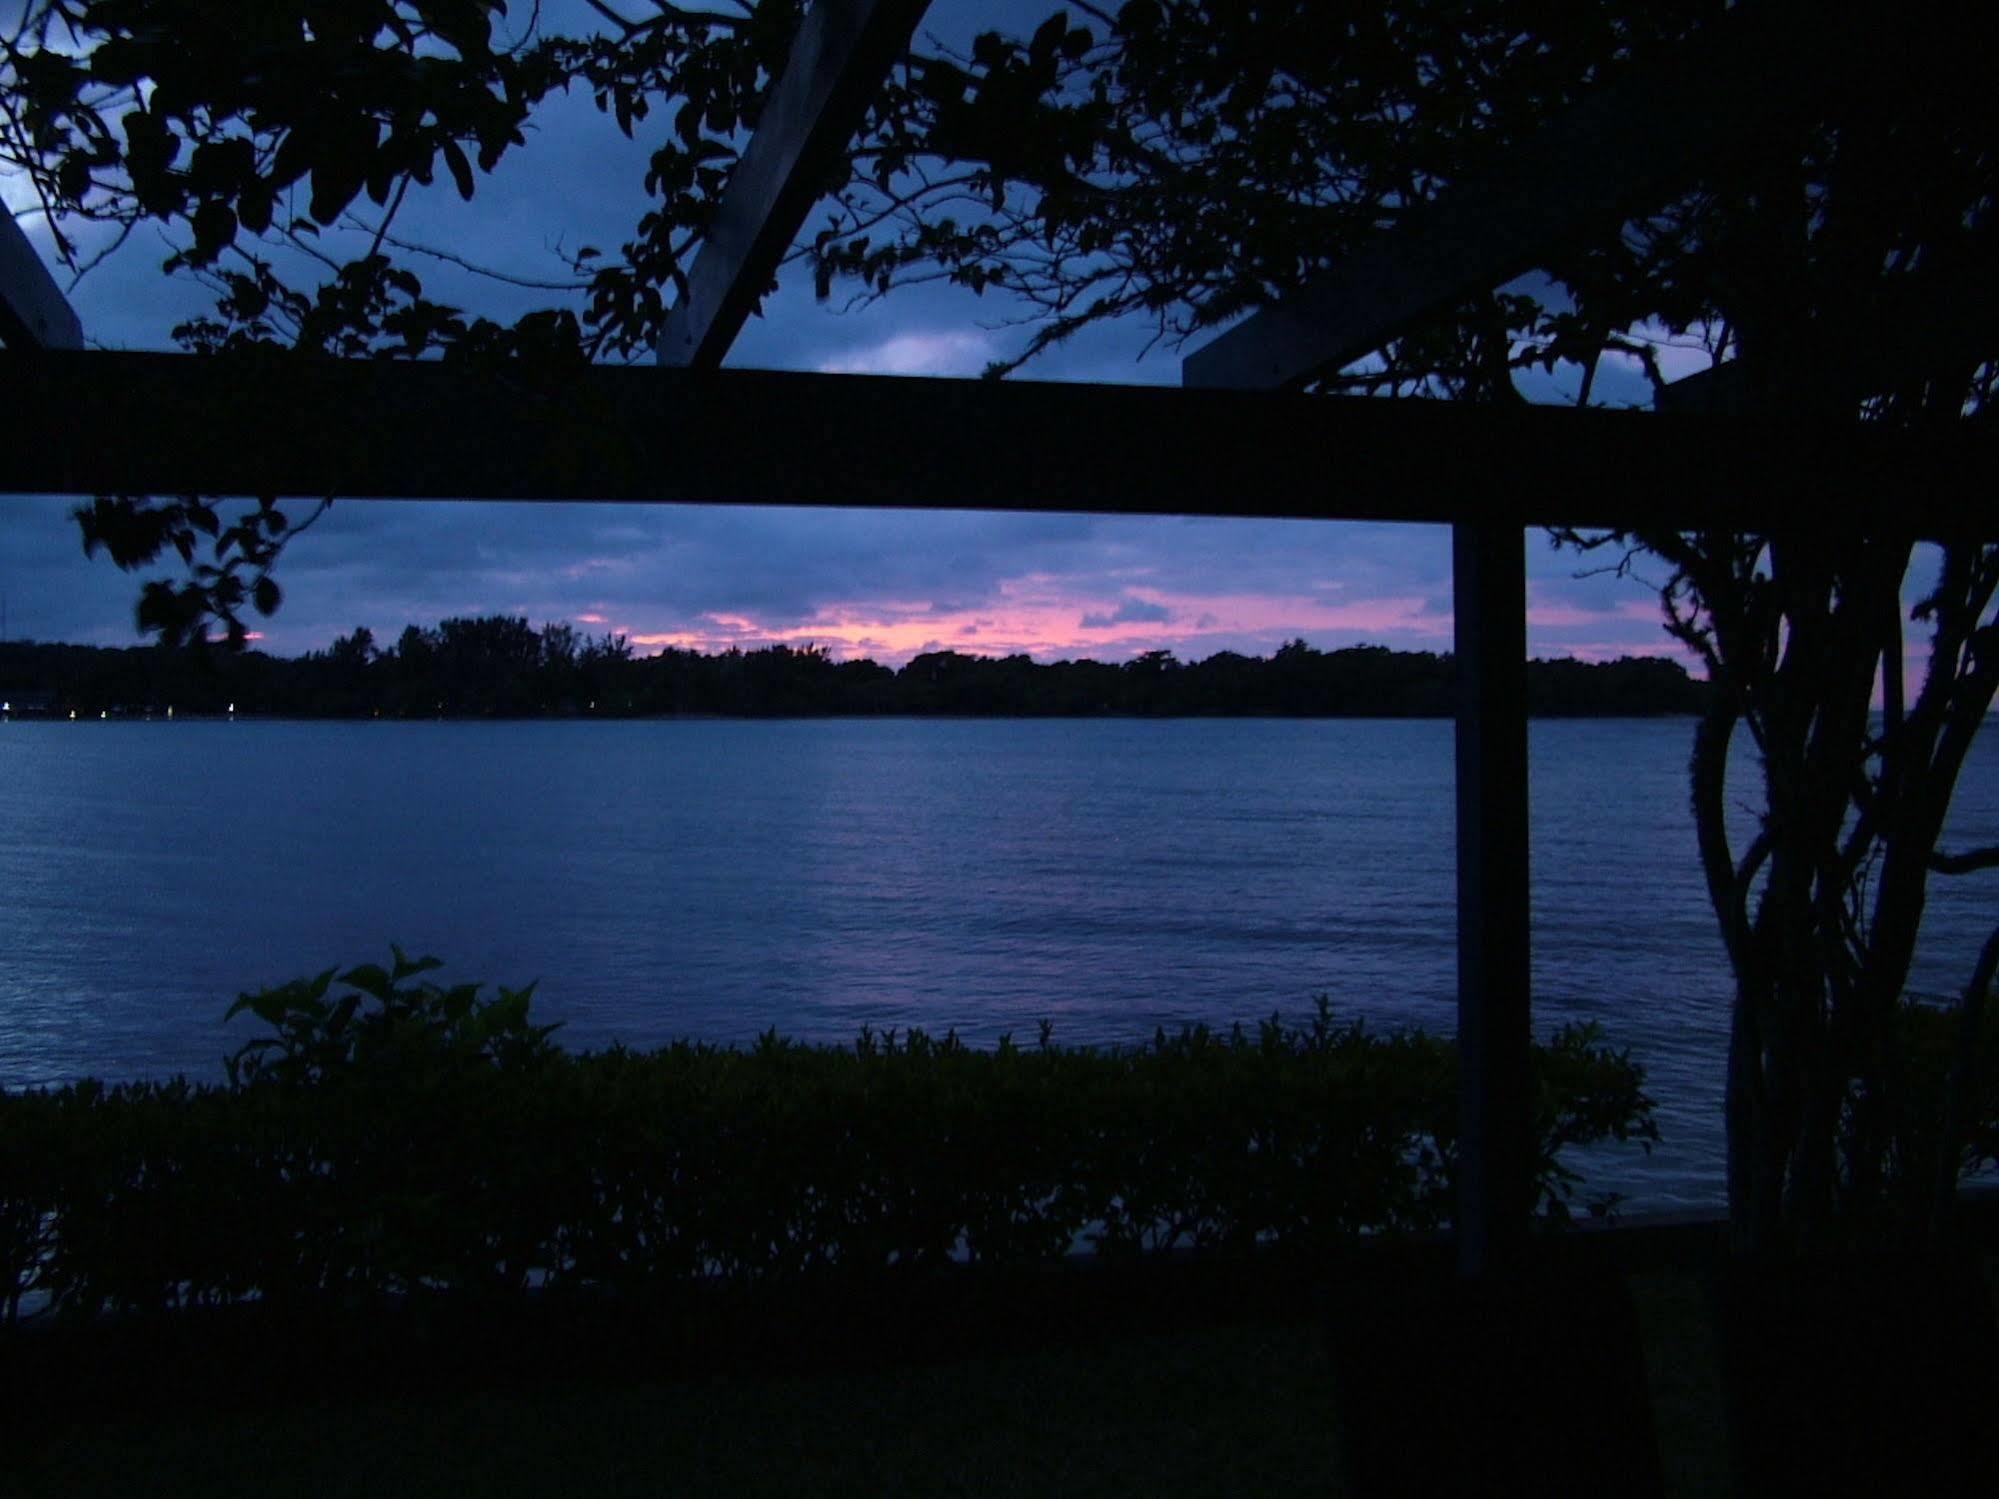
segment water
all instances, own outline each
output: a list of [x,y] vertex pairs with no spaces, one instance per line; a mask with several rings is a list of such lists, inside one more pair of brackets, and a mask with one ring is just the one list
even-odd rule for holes
[[[587,723],[0,723],[0,1085],[171,1075],[220,1077],[220,1058],[252,1032],[220,1017],[238,991],[406,949],[445,957],[447,978],[539,984],[535,1007],[571,1047],[750,1038],[768,1026],[798,1038],[849,1041],[862,1025],[953,1029],[978,1044],[1049,1021],[1068,1043],[1141,1040],[1159,1026],[1305,1015],[1321,991],[1344,1013],[1450,1029],[1455,985],[1451,725],[1446,722],[1227,720],[820,720]],[[1720,1094],[1729,981],[1696,867],[1684,772],[1692,727],[1686,720],[1542,721],[1532,727],[1536,1023],[1594,1018],[1647,1064],[1664,1140],[1649,1163],[1618,1158],[1614,1182],[1647,1209],[1715,1204],[1721,1197]],[[1988,876],[1936,882],[1915,987],[1959,988],[1998,905]],[[1985,735],[1961,788],[1949,844],[1999,841],[1999,736]]]

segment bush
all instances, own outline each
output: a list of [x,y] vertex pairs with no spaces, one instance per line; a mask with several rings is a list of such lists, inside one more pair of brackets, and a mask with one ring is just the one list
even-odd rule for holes
[[[1082,1241],[1113,1257],[1189,1248],[1222,1255],[1264,1245],[1310,1253],[1366,1234],[1431,1229],[1448,1221],[1456,1146],[1455,1046],[1417,1031],[1381,1035],[1333,1018],[1324,999],[1308,1025],[1182,1031],[1133,1048],[1066,1048],[1050,1041],[974,1050],[956,1037],[864,1032],[850,1048],[799,1044],[769,1034],[746,1050],[682,1042],[650,1052],[563,1053],[527,1018],[531,990],[444,989],[422,977],[436,962],[396,953],[389,969],[370,965],[245,996],[236,1004],[271,1028],[229,1058],[226,1085],[91,1083],[0,1097],[0,1267],[10,1320],[28,1292],[74,1314],[239,1301],[344,1301],[423,1291],[510,1297],[527,1287],[649,1289],[709,1276],[745,1283],[847,1272],[903,1272],[960,1261],[1013,1265],[1054,1262]],[[1559,1158],[1566,1146],[1657,1138],[1638,1064],[1575,1025],[1537,1049],[1540,1211],[1565,1219],[1579,1184]]]

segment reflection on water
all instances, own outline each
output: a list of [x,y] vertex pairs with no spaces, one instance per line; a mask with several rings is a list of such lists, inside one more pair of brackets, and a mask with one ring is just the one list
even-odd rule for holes
[[[0,742],[0,1084],[81,1076],[220,1075],[219,1057],[239,1040],[219,1020],[238,990],[381,955],[390,940],[447,958],[447,978],[541,982],[536,1002],[570,1047],[749,1038],[763,1029],[844,1042],[863,1025],[954,1029],[979,1044],[1050,1021],[1069,1043],[1143,1039],[1159,1026],[1304,1014],[1321,991],[1343,1012],[1448,1029],[1455,986],[1451,726],[1444,722],[1240,720],[825,720],[608,723],[4,723]],[[1540,1019],[1593,1018],[1648,1063],[1665,1141],[1629,1191],[1646,1207],[1719,1200],[1719,1099],[1728,981],[1698,877],[1685,792],[1688,722],[1540,722],[1533,727],[1535,981]],[[1948,991],[1961,984],[1991,915],[1991,892],[1959,880],[1934,895],[1915,986]],[[1999,746],[1987,735],[1961,788],[1953,842],[1999,842]]]

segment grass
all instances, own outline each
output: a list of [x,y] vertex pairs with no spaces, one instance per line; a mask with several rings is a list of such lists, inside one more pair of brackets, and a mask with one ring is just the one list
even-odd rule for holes
[[1699,1279],[1685,1272],[1654,1272],[1633,1276],[1631,1282],[1644,1348],[1647,1379],[1665,1490],[1668,1495],[1727,1495],[1731,1487],[1724,1424],[1720,1355],[1709,1307]]
[[[1315,1320],[1216,1327],[945,1364],[839,1375],[718,1378],[646,1387],[465,1395],[392,1402],[334,1390],[286,1408],[200,1419],[82,1422],[31,1441],[11,1457],[13,1493],[60,1495],[485,1495],[682,1496],[1134,1494],[1223,1496],[1339,1493],[1339,1429],[1329,1357]],[[1716,1339],[1699,1279],[1679,1270],[1633,1276],[1651,1404],[1668,1495],[1726,1495],[1730,1490]]]
[[192,1422],[140,1422],[77,1427],[44,1449],[21,1475],[28,1493],[79,1495],[676,1495],[1009,1495],[1118,1492],[1221,1495],[1324,1493],[1337,1460],[1328,1371],[1315,1327],[1233,1327],[941,1366],[841,1376],[718,1380],[637,1389],[447,1398],[391,1406],[362,1400]]

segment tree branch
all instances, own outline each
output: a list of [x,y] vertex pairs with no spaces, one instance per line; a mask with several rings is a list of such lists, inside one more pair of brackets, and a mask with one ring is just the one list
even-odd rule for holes
[[[590,280],[554,281],[519,276],[482,265],[454,252],[447,251],[387,233],[385,222],[377,237],[378,243],[385,243],[406,253],[426,256],[450,263],[482,277],[498,282],[528,289],[556,291],[572,291],[587,290]],[[366,224],[356,216],[348,215],[355,227],[366,230]]]
[[1933,872],[1949,875],[1959,875],[1985,869],[1999,867],[1999,844],[1952,855],[1939,850],[1929,855],[1928,866]]
[[403,204],[412,178],[406,171],[401,176],[395,193],[374,233],[369,252],[369,258],[379,255],[383,243],[388,234],[389,228]]
[[630,19],[617,12],[602,0],[583,0],[589,7],[612,24],[618,27],[627,38],[638,30],[641,24]]

